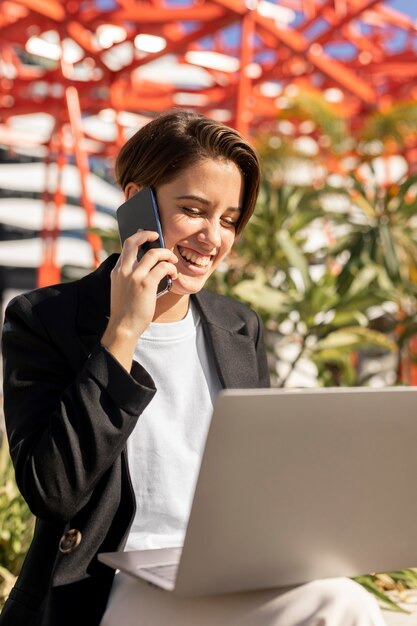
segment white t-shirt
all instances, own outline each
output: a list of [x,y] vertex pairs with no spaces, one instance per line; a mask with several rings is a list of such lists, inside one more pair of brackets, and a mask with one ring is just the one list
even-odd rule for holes
[[182,546],[202,454],[215,398],[221,387],[212,356],[204,338],[200,317],[194,306],[190,306],[187,316],[183,320],[172,323],[152,323],[142,336],[137,346],[134,357],[149,373],[155,382],[157,389],[155,396],[140,417],[127,443],[129,468],[136,498],[137,510],[124,550],[130,550]]

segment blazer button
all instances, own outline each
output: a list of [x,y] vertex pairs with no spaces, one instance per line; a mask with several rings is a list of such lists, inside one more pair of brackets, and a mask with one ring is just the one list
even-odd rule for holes
[[81,541],[82,535],[80,531],[76,529],[70,529],[61,537],[59,545],[59,551],[64,554],[67,554],[73,551],[77,548]]

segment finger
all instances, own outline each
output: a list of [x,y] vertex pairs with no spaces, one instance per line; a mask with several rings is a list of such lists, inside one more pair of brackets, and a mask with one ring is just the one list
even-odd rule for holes
[[120,262],[122,263],[125,261],[130,264],[137,260],[138,249],[144,244],[149,241],[157,241],[159,237],[158,233],[154,231],[149,231],[141,230],[129,237],[124,241],[120,257]]
[[178,264],[178,259],[176,255],[170,250],[166,248],[153,248],[146,252],[138,263],[138,268],[145,273],[147,273],[150,271],[158,264],[165,261],[174,264]]
[[144,230],[140,230],[129,237],[124,240],[123,248],[129,249],[136,249],[141,246],[145,243],[149,241],[154,241],[158,240],[159,236],[157,232]]
[[173,264],[166,261],[162,261],[155,266],[149,273],[146,279],[146,283],[150,285],[155,289],[156,289],[160,281],[165,277],[170,276],[173,281],[177,279],[178,273],[177,268]]
[[132,234],[130,237],[126,238],[125,243],[128,242],[133,244],[131,245],[141,245],[147,241],[154,241],[158,239],[160,235],[156,231],[152,231],[148,230],[138,229],[136,233]]

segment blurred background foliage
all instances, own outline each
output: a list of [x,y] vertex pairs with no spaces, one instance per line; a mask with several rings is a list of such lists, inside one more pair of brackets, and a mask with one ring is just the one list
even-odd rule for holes
[[[246,302],[260,313],[265,323],[267,348],[273,386],[332,386],[417,384],[415,335],[417,328],[417,176],[402,155],[417,128],[417,104],[402,101],[364,119],[361,128],[350,128],[347,120],[340,117],[337,107],[325,100],[319,91],[303,91],[297,90],[281,110],[275,134],[252,138],[261,156],[263,175],[261,190],[255,213],[226,262],[210,279],[208,287]],[[13,483],[10,461],[4,444],[1,451],[0,532],[0,566],[1,594],[5,597],[18,570],[32,533],[33,519]],[[392,609],[401,610],[391,593],[417,586],[416,570],[409,570],[360,577],[356,579]],[[108,253],[120,250],[117,232],[98,232]],[[296,125],[298,131],[296,140],[292,131]]]
[[[297,90],[280,115],[275,135],[257,137],[257,146],[262,159],[263,181],[255,213],[225,266],[211,279],[210,288],[243,300],[261,312],[266,326],[272,381],[275,386],[395,385],[415,383],[415,358],[417,253],[417,176],[401,154],[417,127],[417,107],[415,103],[401,102],[363,120],[362,128],[352,129],[320,92]],[[297,139],[291,138],[297,125]]]
[[370,380],[362,366],[365,360],[391,354],[392,371],[379,384],[407,384],[402,358],[404,351],[409,354],[409,342],[416,332],[416,229],[414,225],[416,214],[417,177],[412,176],[386,189],[370,189],[351,175],[344,179],[344,186],[337,189],[325,184],[320,187],[297,187],[264,179],[256,212],[223,272],[213,277],[211,286],[220,292],[235,296],[259,310],[265,321],[274,384],[278,386],[302,382],[300,367],[310,372],[309,384],[327,386],[378,383],[378,379]]
[[32,537],[34,526],[34,519],[28,507],[15,484],[13,467],[9,455],[7,440],[3,437],[0,446],[0,607],[2,606],[10,591],[20,570],[25,555]]

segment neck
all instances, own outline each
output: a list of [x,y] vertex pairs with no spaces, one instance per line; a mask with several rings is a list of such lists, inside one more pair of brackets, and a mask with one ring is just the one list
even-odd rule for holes
[[189,295],[179,295],[172,293],[167,293],[159,298],[156,303],[155,313],[152,321],[160,323],[179,321],[185,318],[188,311],[189,301]]

